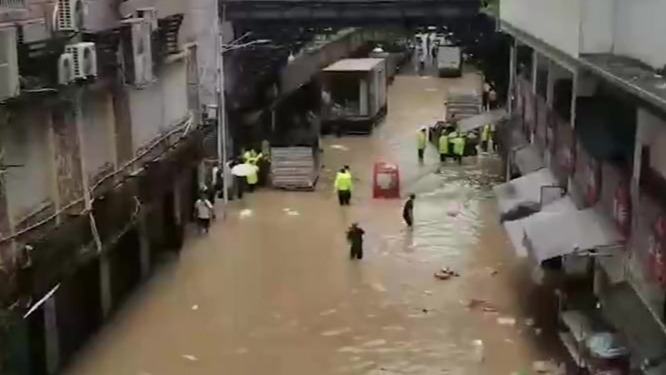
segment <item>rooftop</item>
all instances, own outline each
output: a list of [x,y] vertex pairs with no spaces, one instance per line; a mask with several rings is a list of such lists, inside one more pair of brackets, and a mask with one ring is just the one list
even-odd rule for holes
[[379,64],[383,63],[384,59],[378,58],[361,58],[357,59],[344,59],[336,62],[323,69],[323,71],[330,72],[360,71],[370,71]]
[[582,55],[580,59],[582,65],[596,74],[600,75],[605,80],[622,88],[626,91],[666,112],[666,78],[656,72],[650,67],[638,61],[626,57],[609,54],[591,54],[589,55]]

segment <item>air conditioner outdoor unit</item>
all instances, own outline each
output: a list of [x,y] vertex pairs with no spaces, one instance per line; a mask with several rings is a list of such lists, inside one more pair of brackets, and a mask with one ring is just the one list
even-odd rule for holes
[[84,4],[82,0],[58,0],[57,16],[57,27],[58,31],[77,31],[84,27]]
[[17,40],[15,27],[8,27],[6,28],[0,28],[0,101],[17,96],[20,92],[18,64],[17,49]]
[[124,47],[123,51],[125,62],[126,79],[128,83],[136,85],[146,85],[153,81],[152,41],[151,34],[151,27],[149,21],[142,18],[134,18],[132,19],[124,20],[123,23],[129,25],[130,31],[124,41]]
[[158,29],[158,17],[157,10],[152,7],[148,7],[144,8],[140,8],[136,10],[136,17],[144,19],[145,21],[149,23],[151,32]]
[[74,79],[85,79],[97,76],[97,58],[96,54],[95,43],[89,42],[85,42],[65,46],[65,52],[73,55]]
[[66,85],[73,81],[75,73],[74,66],[74,55],[71,53],[64,53],[59,57],[58,66],[58,83],[61,85]]

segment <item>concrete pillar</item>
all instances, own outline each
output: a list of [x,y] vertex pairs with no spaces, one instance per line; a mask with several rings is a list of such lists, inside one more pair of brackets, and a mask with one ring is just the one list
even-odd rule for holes
[[[8,199],[6,193],[6,188],[4,184],[0,184],[0,238],[6,238],[11,237],[14,233],[14,225],[9,213]],[[15,251],[14,240],[4,241],[0,243],[0,263],[9,264],[14,257]],[[1,106],[0,109],[0,140],[7,139],[3,137],[3,129],[5,129],[7,119],[9,115]],[[0,150],[4,149],[2,143],[0,144]]]
[[513,95],[515,83],[517,64],[517,45],[515,40],[510,48],[509,81],[507,97],[507,102],[509,114],[513,114],[513,99],[514,101]]
[[59,335],[57,327],[56,297],[53,295],[43,303],[44,320],[46,361],[47,373],[51,375],[57,374],[60,366],[59,339]]
[[179,226],[183,223],[182,217],[182,205],[181,198],[182,190],[181,185],[182,187],[181,179],[180,175],[176,175],[174,178],[173,190],[174,208],[174,220],[176,225]]
[[83,182],[83,173],[81,168],[80,159],[79,141],[77,134],[76,126],[71,103],[63,100],[52,107],[51,118],[51,126],[53,137],[54,160],[56,168],[57,191],[61,207],[65,206],[74,201],[81,198],[83,191],[82,180]]
[[[577,99],[579,88],[579,83],[580,75],[577,69],[573,74],[572,86],[571,111],[569,120],[571,128],[575,128],[576,115],[577,109]],[[573,173],[569,178],[567,188],[569,192],[574,192],[573,179]],[[573,149],[575,153],[576,147],[576,140],[574,136],[573,145]]]
[[110,261],[108,253],[104,253],[99,257],[100,265],[100,292],[101,300],[102,316],[106,318],[111,312],[113,304],[111,290],[111,278]]
[[116,140],[116,164],[120,165],[132,159],[134,155],[131,118],[128,94],[121,85],[117,85],[112,88],[112,102],[115,124],[115,132],[114,136]]
[[150,275],[151,267],[149,234],[147,221],[148,221],[147,215],[145,210],[141,208],[141,212],[139,214],[138,222],[137,226],[139,238],[140,252],[140,258],[141,276],[144,280]]
[[532,51],[532,57],[531,76],[532,92],[536,94],[537,73],[539,56],[538,52],[534,49]]

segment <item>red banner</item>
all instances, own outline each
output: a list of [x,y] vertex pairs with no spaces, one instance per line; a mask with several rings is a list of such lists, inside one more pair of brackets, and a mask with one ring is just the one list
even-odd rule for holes
[[666,286],[666,260],[664,256],[664,243],[666,231],[666,218],[662,213],[655,221],[653,225],[649,243],[649,267],[650,275],[654,281]]
[[631,230],[631,199],[629,185],[627,181],[621,181],[616,188],[613,203],[613,216],[618,229],[625,239],[629,237]]

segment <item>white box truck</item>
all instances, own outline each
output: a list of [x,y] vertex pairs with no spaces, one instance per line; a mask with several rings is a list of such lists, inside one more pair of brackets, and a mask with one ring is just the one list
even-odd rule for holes
[[438,73],[440,77],[460,77],[462,74],[463,59],[462,54],[462,49],[457,46],[439,46],[437,52],[437,63]]

